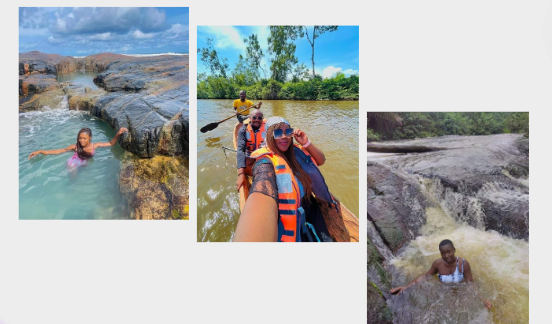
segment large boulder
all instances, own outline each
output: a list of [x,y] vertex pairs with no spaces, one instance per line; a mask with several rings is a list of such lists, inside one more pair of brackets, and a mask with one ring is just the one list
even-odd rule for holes
[[130,132],[126,136],[122,137],[121,144],[125,149],[141,157],[152,157],[156,155],[171,155],[188,154],[189,150],[189,109],[188,70],[187,57],[175,56],[155,56],[157,57],[136,58],[110,63],[105,72],[98,74],[96,80],[97,84],[111,92],[97,101],[91,113],[107,122],[110,126],[116,129],[123,127],[128,128]]
[[159,156],[149,159],[137,159],[131,156],[127,155],[122,163],[119,178],[119,188],[128,201],[131,218],[138,219],[189,219],[189,177],[188,160],[181,157],[169,157]]

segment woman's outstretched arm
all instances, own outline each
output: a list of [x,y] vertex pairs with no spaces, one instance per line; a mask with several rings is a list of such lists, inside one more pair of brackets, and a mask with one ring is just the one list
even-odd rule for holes
[[394,288],[389,291],[393,294],[397,293],[399,294],[404,290],[408,288],[413,285],[426,280],[430,278],[437,273],[437,264],[438,260],[435,260],[432,265],[430,269],[424,274],[421,275],[416,278],[411,282],[408,285]]
[[116,135],[114,137],[110,142],[98,143],[94,143],[94,148],[101,147],[108,147],[112,146],[116,144],[118,139],[122,133],[123,134],[124,132],[128,132],[128,129],[124,128],[120,128]]
[[32,152],[28,157],[29,160],[34,157],[40,154],[47,155],[54,155],[64,153],[70,151],[74,151],[75,149],[75,144],[72,144],[66,148],[51,150],[40,150]]
[[239,220],[233,241],[236,242],[275,242],[278,238],[278,206],[277,202],[278,196],[278,191],[276,181],[276,177],[273,164],[269,161],[260,160],[255,163],[253,170],[253,181],[249,195]]
[[464,271],[464,276],[467,280],[469,289],[471,290],[473,294],[479,298],[485,306],[486,308],[491,309],[492,305],[489,301],[484,299],[479,293],[471,272],[471,268],[468,262],[464,259],[464,265],[463,263]]

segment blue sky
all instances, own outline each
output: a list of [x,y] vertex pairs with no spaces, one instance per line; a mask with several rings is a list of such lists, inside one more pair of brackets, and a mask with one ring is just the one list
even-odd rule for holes
[[[322,34],[315,42],[315,72],[325,77],[329,77],[340,71],[347,75],[358,74],[359,66],[359,26],[339,26],[336,32]],[[239,54],[245,55],[245,46],[243,39],[252,34],[257,34],[262,49],[264,54],[263,65],[269,67],[270,63],[267,40],[269,33],[269,26],[197,26],[197,48],[207,47],[207,38],[213,39],[213,45],[220,57],[227,58],[230,68],[234,68],[239,58]],[[296,41],[296,55],[300,63],[305,63],[310,70],[312,69],[311,56],[311,46],[307,39],[304,37]],[[209,72],[198,57],[198,73]],[[313,26],[307,26],[311,36]]]
[[19,53],[35,50],[45,53],[76,56],[84,56],[99,53],[108,52],[126,54],[183,53],[189,53],[189,8],[19,8]]

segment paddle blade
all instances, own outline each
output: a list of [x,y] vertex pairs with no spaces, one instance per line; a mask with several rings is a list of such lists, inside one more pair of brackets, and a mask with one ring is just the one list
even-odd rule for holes
[[201,132],[204,133],[208,131],[210,131],[216,128],[217,128],[219,123],[215,122],[216,123],[211,123],[205,126],[200,129]]

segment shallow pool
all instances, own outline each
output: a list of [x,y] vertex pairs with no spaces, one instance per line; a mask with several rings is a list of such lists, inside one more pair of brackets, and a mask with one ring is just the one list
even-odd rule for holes
[[19,219],[123,219],[127,217],[126,204],[120,193],[118,186],[118,176],[121,158],[124,151],[118,144],[112,147],[97,149],[93,158],[86,165],[73,170],[66,167],[66,162],[74,153],[69,152],[58,155],[40,155],[28,161],[28,156],[32,151],[64,148],[76,142],[78,131],[85,126],[92,129],[92,142],[107,142],[113,138],[116,132],[100,120],[92,117],[86,112],[70,111],[62,104],[62,108],[52,109],[46,107],[39,111],[26,112],[19,115]]

